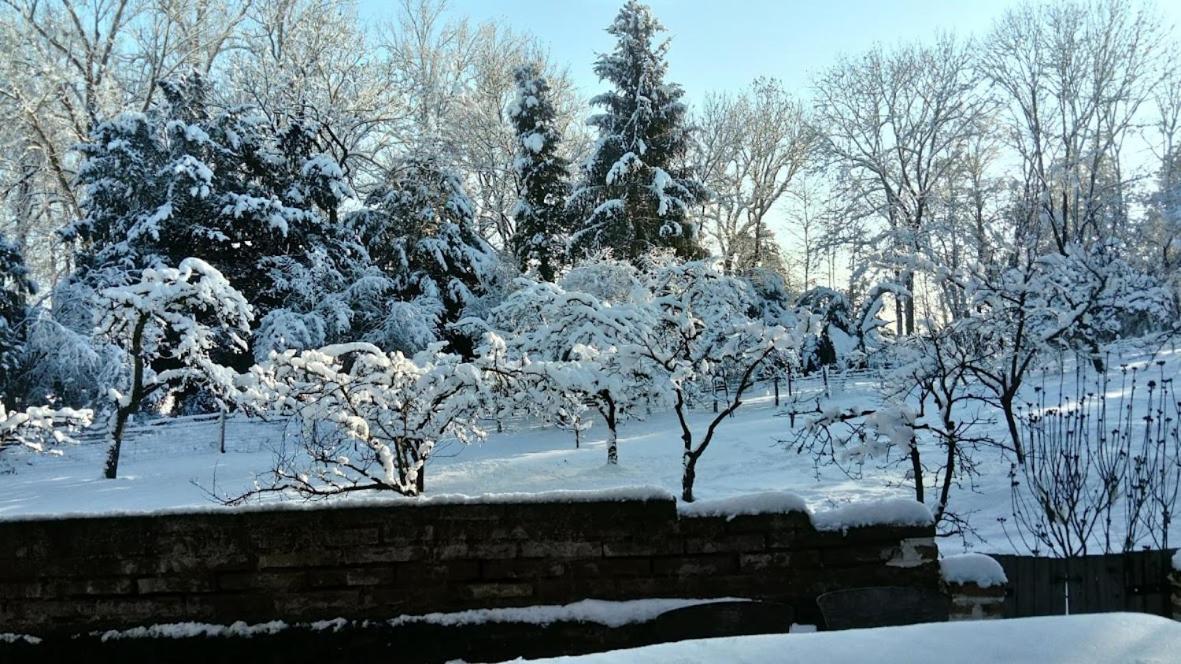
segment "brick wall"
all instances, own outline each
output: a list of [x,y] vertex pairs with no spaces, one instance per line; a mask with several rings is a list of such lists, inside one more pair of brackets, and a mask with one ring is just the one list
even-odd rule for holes
[[705,597],[735,596],[772,600],[792,605],[801,620],[816,619],[815,596],[830,590],[860,586],[901,585],[938,589],[940,580],[932,527],[869,526],[841,532],[818,532],[804,512],[740,516],[679,516],[671,498],[550,503],[354,505],[317,508],[0,522],[0,632],[57,634],[167,622],[304,621],[338,617],[375,618],[472,608],[566,603],[584,598]]

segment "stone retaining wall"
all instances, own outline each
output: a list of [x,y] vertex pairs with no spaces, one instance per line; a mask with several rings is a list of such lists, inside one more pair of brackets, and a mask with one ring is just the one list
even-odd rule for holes
[[671,497],[645,499],[554,502],[353,505],[316,508],[0,522],[0,633],[59,634],[183,621],[215,623],[380,618],[475,608],[567,603],[585,598],[626,599],[657,597],[741,597],[771,600],[792,606],[801,622],[818,622],[815,596],[831,590],[864,586],[909,586],[938,589],[941,583],[932,526],[866,526],[839,532],[819,532],[804,511],[727,517],[679,515]]

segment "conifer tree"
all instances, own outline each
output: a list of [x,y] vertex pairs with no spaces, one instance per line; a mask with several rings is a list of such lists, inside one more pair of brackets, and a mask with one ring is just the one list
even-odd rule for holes
[[465,307],[485,293],[498,263],[496,252],[476,231],[474,207],[457,176],[431,156],[406,158],[390,175],[386,183],[367,197],[367,208],[349,216],[346,223],[359,239],[373,262],[392,282],[391,297],[415,305],[421,316],[432,318],[439,338],[446,338],[456,346],[454,350],[462,354],[471,353],[471,342],[449,326],[462,317]]
[[211,113],[204,78],[195,74],[160,84],[166,102],[146,113],[125,113],[97,126],[80,150],[85,158],[78,177],[84,192],[82,217],[65,230],[65,236],[76,241],[76,271],[71,279],[95,291],[136,283],[144,269],[176,265],[186,257],[197,256],[211,265],[245,295],[260,317],[282,304],[286,295],[277,278],[276,263],[293,260],[305,261],[312,250],[332,241],[337,206],[350,193],[338,163],[316,150],[316,128],[297,116],[278,127],[247,107]]
[[506,111],[517,135],[517,156],[514,165],[521,192],[513,212],[515,227],[511,244],[522,273],[534,273],[542,280],[553,283],[558,269],[566,262],[566,235],[568,228],[565,201],[569,196],[568,163],[559,153],[560,133],[556,125],[556,113],[549,84],[536,65],[520,66],[515,72],[517,95]]
[[576,252],[587,253],[609,248],[620,258],[636,260],[655,248],[672,248],[680,258],[700,257],[703,253],[694,224],[687,219],[690,207],[705,197],[705,190],[685,165],[691,135],[680,85],[664,82],[668,41],[659,37],[664,29],[646,6],[634,0],[628,0],[607,31],[618,40],[613,52],[601,55],[595,65],[596,74],[615,88],[590,100],[604,111],[588,120],[599,131],[599,140],[584,167],[584,181],[569,201],[581,220],[571,240]]
[[4,403],[9,395],[8,379],[17,368],[18,356],[24,340],[24,323],[28,316],[27,303],[28,297],[34,293],[35,287],[29,276],[22,256],[17,247],[0,234],[0,398],[0,403]]

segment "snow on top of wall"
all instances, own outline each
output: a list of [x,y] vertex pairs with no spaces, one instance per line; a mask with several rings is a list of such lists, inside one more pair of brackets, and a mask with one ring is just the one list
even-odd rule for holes
[[836,508],[815,512],[810,509],[803,498],[788,492],[763,492],[721,499],[678,504],[679,515],[692,517],[721,516],[732,518],[740,515],[773,514],[789,512],[802,512],[808,515],[815,528],[821,531],[846,531],[851,528],[882,525],[911,526],[922,526],[934,524],[934,520],[930,510],[923,504],[907,498],[896,498],[850,503]]
[[851,528],[879,525],[912,526],[928,526],[934,523],[933,515],[925,505],[912,499],[904,498],[893,498],[881,500],[850,503],[836,508],[812,514],[812,523],[818,531],[846,531]]
[[940,564],[942,577],[946,582],[963,584],[974,583],[982,588],[986,588],[1007,583],[1007,577],[1002,566],[996,560],[989,556],[977,553],[969,553],[958,555],[949,556],[940,560]]
[[716,598],[712,599],[650,599],[615,601],[588,599],[564,605],[543,605],[507,608],[466,610],[457,612],[402,616],[388,621],[392,627],[413,623],[426,623],[445,626],[451,626],[503,622],[525,623],[543,626],[557,622],[591,622],[610,627],[649,621],[668,611],[687,607],[722,602],[751,601],[743,598]]
[[1181,549],[1179,549],[1174,555],[1171,560],[1171,566],[1174,571],[1181,571]]
[[14,644],[20,642],[24,642],[33,645],[41,644],[42,639],[32,635],[13,633],[0,633],[0,643]]
[[673,494],[666,489],[654,486],[636,486],[586,490],[556,490],[533,492],[492,493],[475,496],[468,496],[460,494],[443,494],[415,499],[404,499],[410,502],[426,505],[435,504],[496,504],[593,502],[648,501],[675,500]]
[[122,630],[109,630],[101,634],[102,641],[132,638],[171,638],[175,639],[201,637],[248,637],[275,634],[288,628],[288,624],[280,620],[250,625],[242,621],[227,625],[193,622],[184,622],[143,626]]
[[653,486],[634,486],[588,490],[556,490],[536,492],[511,492],[474,495],[458,494],[444,494],[416,497],[409,497],[397,495],[360,497],[354,496],[323,500],[282,499],[268,500],[237,506],[215,504],[136,510],[113,510],[101,512],[62,512],[39,514],[0,515],[0,521],[32,521],[114,517],[286,511],[296,511],[314,509],[344,509],[356,507],[461,505],[494,504],[610,502],[631,501],[675,501],[674,495],[666,489]]
[[786,492],[762,492],[727,498],[678,504],[679,515],[696,517],[713,516],[724,516],[732,518],[741,515],[794,512],[809,512],[806,501],[797,495]]
[[586,490],[552,490],[548,491],[491,493],[477,495],[449,494],[409,497],[399,495],[338,497],[326,500],[307,500],[275,498],[238,506],[216,504],[94,512],[67,512],[0,515],[0,522],[93,518],[289,511],[367,507],[401,507],[453,505],[615,502],[630,501],[658,501],[677,502],[678,513],[685,517],[714,517],[801,512],[808,514],[817,531],[842,531],[857,527],[881,525],[915,526],[932,525],[932,514],[924,505],[910,499],[898,498],[852,503],[833,509],[812,513],[804,499],[790,492],[763,492],[691,503],[680,503],[668,489],[655,486],[633,486]]

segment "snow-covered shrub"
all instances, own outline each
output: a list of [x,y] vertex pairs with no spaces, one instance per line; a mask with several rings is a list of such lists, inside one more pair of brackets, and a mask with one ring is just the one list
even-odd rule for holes
[[1030,372],[1054,354],[1065,352],[1084,353],[1098,371],[1105,370],[1103,344],[1142,329],[1169,329],[1175,326],[1176,314],[1170,294],[1146,275],[1131,268],[1111,246],[1098,246],[1088,250],[1070,246],[1066,252],[1038,256],[1023,265],[963,279],[972,314],[952,324],[961,336],[977,350],[970,371],[1003,414],[1018,463],[1024,463],[1024,449],[1016,416],[1017,397]]
[[902,468],[896,483],[913,486],[915,500],[926,503],[945,534],[967,535],[967,523],[949,507],[952,487],[976,475],[975,449],[993,443],[977,428],[981,421],[966,407],[979,399],[969,375],[976,358],[974,345],[965,343],[953,328],[949,329],[907,337],[886,347],[878,396],[871,404],[844,405],[839,399],[818,403],[790,445],[798,452],[809,452],[817,464],[834,463],[849,477],[859,477],[865,464],[875,464],[883,468]]
[[[650,364],[656,373],[654,384],[673,405],[680,424],[683,449],[682,500],[692,502],[697,462],[711,443],[721,423],[738,409],[761,369],[772,355],[798,349],[798,336],[781,326],[768,324],[756,318],[755,297],[748,284],[740,279],[722,274],[710,260],[663,266],[646,277],[651,299],[643,305],[645,322],[630,328],[633,336],[621,352]],[[704,431],[695,431],[690,423],[689,412],[692,396],[719,379],[726,382],[728,388],[715,416],[707,423]]]
[[624,303],[644,298],[643,287],[638,270],[629,262],[612,258],[607,251],[583,259],[577,262],[558,282],[564,291],[589,294],[606,303]]
[[254,337],[254,354],[257,362],[265,361],[272,353],[290,349],[302,350],[359,340],[372,343],[388,351],[417,352],[438,340],[440,322],[437,301],[430,297],[420,296],[410,300],[402,300],[397,282],[372,263],[364,249],[351,242],[336,242],[334,251],[322,246],[311,250],[306,261],[280,259],[273,261],[277,289],[284,294],[284,305],[265,315],[258,325]]
[[91,288],[73,279],[68,279],[57,285],[52,294],[52,308],[35,307],[26,323],[26,337],[19,363],[19,373],[14,377],[20,384],[20,392],[27,403],[62,405],[75,408],[95,408],[106,398],[107,388],[120,380],[125,368],[118,348],[93,336],[95,294]]
[[267,363],[253,369],[249,391],[255,399],[306,423],[299,456],[278,459],[271,484],[253,491],[293,491],[307,498],[370,490],[391,491],[404,495],[420,495],[425,487],[425,466],[435,446],[448,441],[467,442],[484,435],[478,424],[492,385],[482,367],[464,361],[457,355],[442,352],[442,344],[435,344],[413,356],[385,352],[371,344],[359,342],[300,351],[289,350],[274,355]]
[[109,478],[116,477],[124,429],[129,419],[149,397],[160,398],[167,392],[185,388],[202,388],[216,398],[231,398],[235,393],[236,372],[214,360],[215,354],[235,349],[245,350],[252,317],[252,308],[218,271],[200,259],[186,258],[175,268],[144,269],[138,282],[127,286],[106,288],[99,293],[95,307],[97,314],[95,333],[98,338],[119,348],[126,368],[123,380],[108,393],[113,411],[110,421],[111,443],[104,474]]
[[[649,324],[648,313],[642,305],[625,302],[613,305],[589,293],[568,291],[554,284],[522,280],[520,288],[512,294],[493,312],[489,322],[494,329],[506,331],[507,342],[516,357],[562,364],[562,370],[550,373],[540,386],[550,393],[550,398],[538,401],[533,413],[577,427],[581,404],[589,405],[601,416],[608,429],[608,464],[618,463],[618,425],[624,421],[640,416],[659,402],[661,394],[654,384],[653,367],[644,358],[621,352],[621,346],[648,335],[636,328]],[[601,285],[599,280],[587,280],[587,285]]]
[[87,426],[91,423],[92,412],[88,410],[76,410],[68,408],[32,407],[22,410],[10,411],[0,402],[0,454],[9,448],[22,447],[39,453],[46,452],[54,453],[58,450],[48,450],[47,446],[70,441],[69,432],[73,429]]

